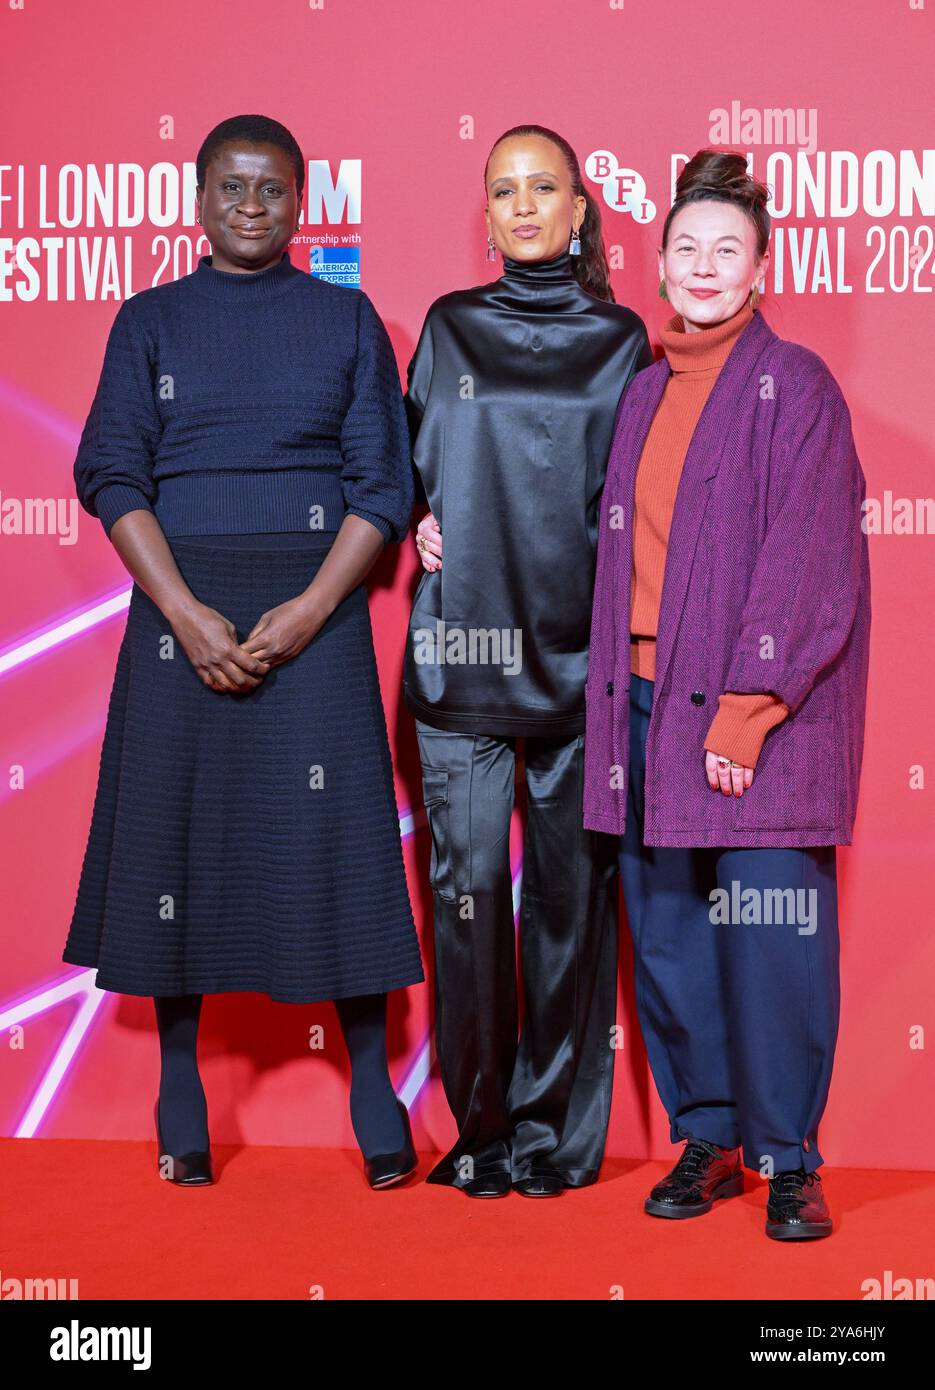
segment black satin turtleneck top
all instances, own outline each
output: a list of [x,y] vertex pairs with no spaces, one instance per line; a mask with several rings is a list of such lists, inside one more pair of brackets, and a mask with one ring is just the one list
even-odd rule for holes
[[442,568],[423,574],[413,601],[404,667],[404,697],[417,718],[438,728],[499,736],[569,736],[582,732],[599,507],[617,406],[632,374],[653,361],[643,321],[630,309],[594,297],[577,283],[568,251],[546,261],[523,263],[504,256],[504,274],[491,283],[443,295],[430,306],[408,373],[408,410],[417,484],[443,532]]

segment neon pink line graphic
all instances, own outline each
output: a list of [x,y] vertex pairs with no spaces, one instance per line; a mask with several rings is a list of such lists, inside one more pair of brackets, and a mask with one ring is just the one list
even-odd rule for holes
[[22,387],[12,385],[7,379],[0,377],[0,406],[7,410],[40,427],[44,433],[65,444],[72,452],[76,451],[82,431],[71,418],[65,416],[42,400],[26,392]]
[[4,1031],[39,1015],[68,999],[80,996],[82,1001],[45,1073],[41,1079],[21,1121],[14,1132],[14,1137],[23,1138],[34,1137],[64,1079],[81,1043],[107,997],[107,992],[98,989],[92,978],[95,972],[89,969],[71,975],[0,1012],[0,1031]]
[[125,609],[129,606],[131,588],[127,587],[88,607],[80,609],[29,635],[24,639],[0,652],[0,676],[87,631]]

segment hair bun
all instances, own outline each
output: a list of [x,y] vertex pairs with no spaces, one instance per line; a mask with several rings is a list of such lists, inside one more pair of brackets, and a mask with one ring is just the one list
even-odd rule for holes
[[676,196],[680,197],[691,191],[704,190],[712,193],[727,192],[745,193],[753,202],[762,195],[768,198],[768,189],[748,173],[745,156],[737,152],[708,149],[704,149],[697,152],[681,171],[676,186]]
[[674,216],[686,203],[710,199],[732,203],[741,208],[753,221],[757,230],[758,255],[762,255],[768,243],[771,222],[767,207],[770,195],[767,186],[748,173],[745,155],[736,151],[705,148],[697,152],[684,167],[677,179],[674,202],[667,216],[663,234],[663,246],[667,243],[669,226]]

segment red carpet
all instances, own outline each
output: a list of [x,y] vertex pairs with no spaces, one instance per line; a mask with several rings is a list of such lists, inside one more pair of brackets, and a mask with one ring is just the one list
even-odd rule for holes
[[[326,1299],[609,1299],[621,1288],[625,1298],[861,1299],[863,1280],[931,1277],[935,1220],[935,1173],[823,1169],[836,1232],[823,1242],[779,1244],[764,1236],[765,1185],[748,1174],[746,1195],[720,1203],[706,1217],[679,1223],[644,1216],[641,1199],[666,1165],[609,1159],[599,1184],[552,1200],[507,1199],[483,1202],[419,1181],[377,1194],[366,1188],[356,1152],[294,1148],[220,1148],[215,1149],[216,1184],[209,1188],[181,1190],[157,1178],[154,1143],[0,1139],[0,1171],[4,1211],[0,1245],[0,1278],[78,1278],[78,1298],[305,1299],[318,1287]],[[420,1175],[431,1166],[424,1155]]]

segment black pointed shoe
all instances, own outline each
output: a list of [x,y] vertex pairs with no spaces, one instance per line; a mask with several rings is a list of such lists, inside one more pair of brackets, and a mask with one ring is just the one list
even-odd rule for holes
[[739,1148],[723,1148],[704,1140],[689,1137],[681,1156],[671,1172],[655,1186],[644,1203],[644,1210],[652,1215],[675,1219],[691,1218],[708,1213],[716,1200],[742,1194],[744,1183]]
[[417,1168],[418,1160],[414,1145],[408,1111],[397,1096],[397,1103],[403,1122],[405,1137],[402,1149],[394,1153],[377,1155],[364,1161],[365,1176],[371,1188],[376,1190],[395,1185],[411,1174]]
[[[162,1138],[159,1116],[159,1102],[158,1097],[154,1109],[158,1148],[157,1160],[160,1177],[179,1185],[188,1186],[208,1185],[214,1183],[210,1149],[202,1151],[193,1151],[180,1156],[168,1153]],[[168,1159],[168,1171],[163,1170]]]
[[461,1190],[468,1196],[474,1198],[492,1199],[505,1197],[511,1192],[512,1184],[511,1175],[508,1170],[497,1169],[477,1176],[467,1181],[461,1186]]
[[801,1169],[779,1173],[769,1180],[769,1195],[767,1205],[766,1234],[772,1238],[781,1240],[822,1238],[831,1234],[832,1222],[825,1198],[820,1177],[817,1172],[807,1174]]
[[564,1181],[558,1173],[553,1170],[545,1170],[541,1169],[534,1171],[523,1177],[512,1179],[512,1188],[521,1195],[533,1198],[557,1197],[563,1194],[565,1187]]

